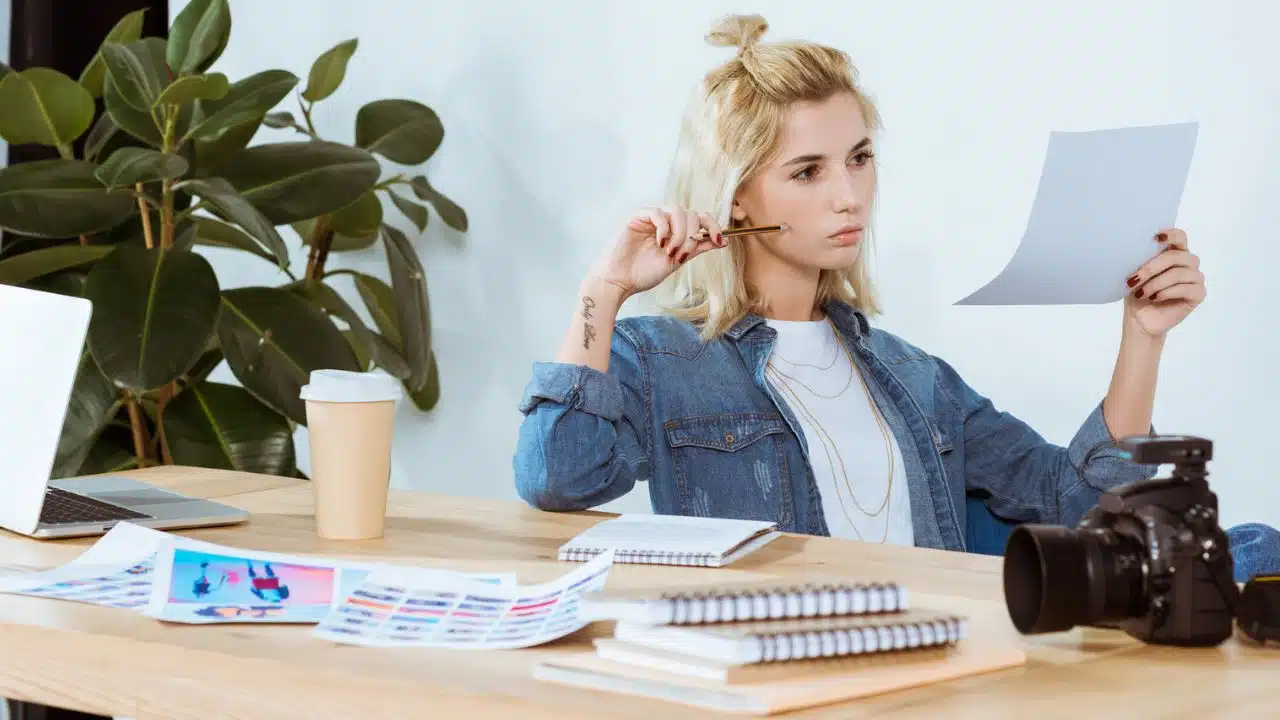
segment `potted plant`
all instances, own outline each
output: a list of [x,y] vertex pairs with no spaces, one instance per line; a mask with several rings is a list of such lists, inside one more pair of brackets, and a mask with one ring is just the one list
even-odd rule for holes
[[[316,58],[305,81],[285,69],[268,69],[234,81],[212,68],[231,36],[228,0],[192,0],[174,20],[167,37],[141,37],[143,10],[122,17],[78,80],[43,66],[16,71],[0,65],[0,136],[11,144],[36,143],[56,148],[59,157],[0,168],[0,230],[25,236],[0,248],[0,282],[86,296],[94,310],[54,469],[55,477],[169,463],[298,475],[293,437],[296,426],[307,422],[299,391],[313,369],[383,370],[401,379],[418,409],[431,410],[440,397],[425,273],[407,235],[385,221],[381,195],[422,231],[432,208],[450,227],[466,231],[466,213],[419,174],[383,176],[382,157],[404,166],[422,166],[440,146],[445,131],[435,111],[411,99],[376,100],[359,108],[353,143],[320,138],[311,119],[314,107],[339,89],[358,42],[351,38]],[[199,246],[234,248],[276,265],[287,280],[279,285],[223,289]],[[377,244],[385,247],[390,283],[368,274],[327,268],[331,253]],[[299,231],[309,255],[306,270],[299,277],[290,270],[290,248],[277,228],[288,225]],[[340,273],[352,275],[373,327],[325,280]],[[298,141],[250,145],[261,126],[295,128]],[[208,374],[225,360],[238,384],[212,382]],[[299,87],[300,117],[275,109]]]

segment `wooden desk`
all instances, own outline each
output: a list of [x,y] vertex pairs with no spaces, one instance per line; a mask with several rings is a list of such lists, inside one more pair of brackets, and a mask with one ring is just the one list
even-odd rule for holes
[[[384,650],[330,645],[310,638],[310,626],[172,626],[122,610],[0,594],[0,695],[59,707],[138,718],[400,718],[415,717],[678,718],[708,715],[679,705],[556,686],[531,679],[531,666],[539,656],[589,647],[590,638],[609,632],[595,625],[552,645],[516,651]],[[1023,668],[817,709],[804,717],[1050,717],[1090,715],[1135,717],[1274,716],[1278,654],[1230,642],[1212,650],[1181,650],[1147,647],[1111,631],[1080,630],[1023,640],[1030,662]],[[517,503],[393,491],[387,537],[379,541],[341,542],[319,540],[312,531],[310,489],[302,481],[190,468],[152,468],[135,476],[198,496],[220,499],[255,513],[249,525],[184,533],[208,541],[247,548],[483,571],[517,571],[520,583],[544,581],[575,566],[554,561],[558,545],[602,517],[600,513],[550,514]],[[818,567],[827,572],[895,578],[907,584],[915,597],[930,596],[972,616],[972,632],[1016,635],[1003,608],[999,558],[861,544],[824,538],[789,536],[727,570],[616,565],[610,585],[704,580],[710,574],[726,577],[785,576]],[[70,561],[94,540],[39,542],[0,532],[0,564],[48,567]]]

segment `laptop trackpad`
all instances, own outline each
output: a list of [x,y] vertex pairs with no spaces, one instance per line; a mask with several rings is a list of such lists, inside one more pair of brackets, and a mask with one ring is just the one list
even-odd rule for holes
[[92,497],[110,503],[132,508],[149,505],[161,505],[191,502],[191,498],[157,489],[138,489],[85,493]]

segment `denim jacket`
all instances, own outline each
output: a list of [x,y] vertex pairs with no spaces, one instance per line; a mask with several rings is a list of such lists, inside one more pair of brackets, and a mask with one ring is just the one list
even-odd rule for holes
[[[622,497],[639,482],[647,482],[654,513],[770,520],[788,532],[829,535],[802,430],[791,409],[765,380],[765,368],[777,333],[760,316],[750,313],[715,341],[702,342],[694,325],[668,316],[621,318],[615,326],[608,373],[569,363],[536,363],[519,407],[524,415],[513,464],[518,493],[532,506],[553,512],[587,509]],[[901,448],[909,487],[916,546],[965,551],[966,493],[980,494],[996,516],[1015,521],[1075,525],[1105,490],[1130,481],[1153,477],[1158,467],[1135,464],[1113,444],[1098,403],[1065,448],[1054,444],[968,386],[951,366],[887,332],[871,328],[865,315],[846,303],[831,303],[824,308],[848,348]]]

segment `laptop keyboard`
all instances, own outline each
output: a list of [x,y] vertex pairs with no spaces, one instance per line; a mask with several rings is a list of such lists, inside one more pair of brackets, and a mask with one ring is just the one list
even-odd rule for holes
[[52,487],[47,489],[45,500],[41,514],[40,523],[50,525],[61,525],[151,518],[151,516],[116,505]]

